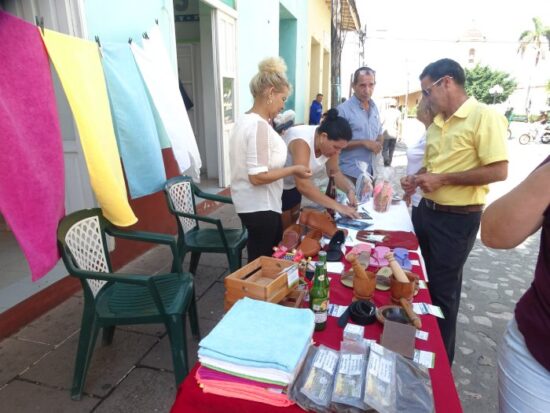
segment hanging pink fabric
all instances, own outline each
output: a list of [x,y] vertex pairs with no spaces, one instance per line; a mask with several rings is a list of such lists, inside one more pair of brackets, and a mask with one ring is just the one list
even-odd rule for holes
[[64,173],[62,141],[48,57],[37,27],[0,10],[0,87],[0,210],[19,243],[27,259],[34,282],[48,273],[55,265],[59,259],[56,242],[56,233],[58,222],[64,215]]

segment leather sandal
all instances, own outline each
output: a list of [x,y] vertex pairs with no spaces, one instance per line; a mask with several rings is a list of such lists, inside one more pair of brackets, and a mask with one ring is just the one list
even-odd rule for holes
[[341,230],[337,230],[333,237],[331,239],[328,245],[327,250],[327,261],[334,262],[340,261],[343,255],[342,249],[342,245],[344,244],[346,237],[345,233]]
[[322,232],[317,229],[312,229],[308,232],[307,232],[301,243],[298,248],[302,251],[304,257],[313,257],[317,255],[321,248],[320,241],[322,237]]
[[326,237],[332,238],[338,229],[334,221],[328,212],[324,211],[316,211],[318,210],[303,208],[300,214],[299,223],[306,226],[311,228],[320,230]]
[[284,247],[287,251],[291,251],[297,247],[300,242],[302,234],[304,229],[301,225],[297,224],[292,224],[283,232],[282,239],[278,245],[279,250]]

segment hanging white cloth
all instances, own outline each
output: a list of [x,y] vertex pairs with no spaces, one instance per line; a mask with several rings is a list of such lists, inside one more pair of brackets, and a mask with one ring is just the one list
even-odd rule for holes
[[172,145],[173,152],[181,173],[187,173],[197,182],[200,176],[200,168],[202,164],[195,137],[179,89],[178,79],[173,70],[162,39],[162,35],[158,26],[154,25],[148,33],[148,39],[143,39],[143,49],[133,41],[131,45],[131,49],[146,86]]

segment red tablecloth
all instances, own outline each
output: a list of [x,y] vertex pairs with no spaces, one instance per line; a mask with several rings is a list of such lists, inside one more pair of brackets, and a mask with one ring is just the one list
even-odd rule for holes
[[[285,413],[304,412],[301,408],[295,405],[285,408],[277,407],[255,402],[203,393],[194,378],[198,362],[180,386],[171,413],[218,413],[236,412],[241,413],[272,412]],[[430,334],[427,341],[416,339],[415,349],[430,351],[435,353],[435,367],[430,372],[436,412],[443,412],[447,413],[462,412],[461,406],[441,337],[436,318],[431,315],[421,315],[422,329]],[[343,334],[343,329],[337,326],[337,318],[329,316],[327,327],[324,331],[315,333],[313,338],[316,344],[322,344],[338,350]],[[341,284],[339,275],[332,275],[331,279],[330,302],[335,304],[348,305],[352,298],[352,290]],[[365,327],[365,337],[378,340],[382,332],[382,325],[377,322]],[[390,304],[390,293],[377,290],[373,301],[377,307]],[[413,301],[432,303],[427,289],[421,289]],[[418,266],[414,266],[412,271],[424,279],[422,268]],[[410,259],[418,261],[418,255],[410,252]]]

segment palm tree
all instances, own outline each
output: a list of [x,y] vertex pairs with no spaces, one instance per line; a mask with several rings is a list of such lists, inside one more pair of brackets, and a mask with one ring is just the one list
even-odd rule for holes
[[[535,53],[535,59],[534,68],[536,68],[540,60],[545,58],[546,48],[550,49],[550,27],[543,24],[539,17],[533,17],[534,30],[526,30],[522,32],[519,38],[519,43],[518,52],[523,57],[527,50],[533,49]],[[528,84],[525,105],[527,114],[529,116],[531,80],[531,75],[530,73]]]
[[[532,20],[534,24],[534,30],[526,30],[520,35],[519,40],[520,43],[518,49],[518,53],[520,53],[522,57],[529,48],[533,48],[536,54],[535,57],[535,66],[538,65],[540,59],[544,57],[545,46],[550,49],[550,27],[544,25],[539,17],[534,17]],[[543,38],[547,38],[547,45],[543,44]]]

